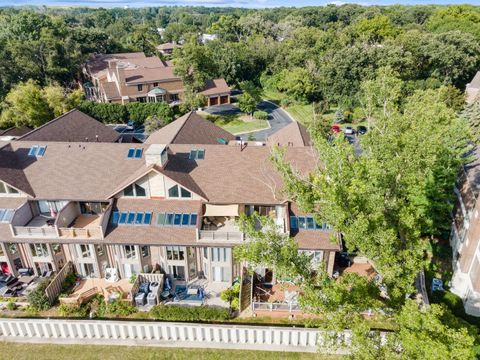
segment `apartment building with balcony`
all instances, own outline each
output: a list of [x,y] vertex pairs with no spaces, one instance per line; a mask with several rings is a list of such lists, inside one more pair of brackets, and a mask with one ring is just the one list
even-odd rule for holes
[[451,291],[462,298],[466,312],[471,315],[480,316],[480,196],[480,150],[476,149],[473,155],[475,160],[464,166],[462,170],[454,190],[456,195],[455,205],[452,213],[453,217],[450,241],[453,252],[453,268],[454,272],[451,283]]
[[[138,102],[166,102],[170,104],[177,104],[182,101],[184,90],[183,82],[180,77],[174,74],[174,67],[171,62],[162,60],[156,56],[147,57],[143,52],[135,53],[103,54],[95,54],[86,64],[83,71],[87,81],[83,84],[88,99],[99,102],[121,103]],[[230,103],[230,89],[224,79],[209,79],[200,93],[206,96],[207,101],[206,106]]]
[[[333,270],[335,252],[341,248],[338,239],[328,225],[316,223],[312,214],[305,214],[282,193],[282,180],[270,161],[271,148],[267,146],[238,145],[233,141],[218,141],[218,137],[225,134],[209,122],[198,121],[195,114],[188,114],[169,125],[170,130],[151,135],[151,141],[141,144],[84,142],[14,141],[0,148],[0,270],[15,273],[21,268],[31,268],[37,274],[58,270],[68,261],[72,261],[78,273],[86,277],[104,277],[107,268],[115,268],[121,278],[158,268],[174,280],[189,282],[199,278],[227,286],[241,273],[241,265],[232,254],[235,246],[249,240],[240,230],[236,221],[243,212],[248,215],[256,211],[273,219],[280,232],[290,234],[298,243],[301,250],[313,254],[312,261],[324,261],[330,274]],[[315,152],[310,146],[287,147],[286,158],[301,174],[312,170],[316,162]],[[191,121],[195,123],[196,133],[188,131]],[[177,141],[189,136],[197,142]]]

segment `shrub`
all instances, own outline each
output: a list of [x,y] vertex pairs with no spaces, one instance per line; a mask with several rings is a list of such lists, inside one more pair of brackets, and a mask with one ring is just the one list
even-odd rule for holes
[[64,293],[68,294],[68,290],[69,290],[72,288],[76,281],[77,277],[75,273],[73,272],[71,272],[67,274],[64,281],[62,285],[62,293]]
[[220,296],[222,300],[223,300],[229,303],[232,310],[238,310],[239,308],[240,283],[239,285],[238,283],[233,286],[223,291],[222,292]]
[[60,316],[65,317],[87,317],[87,316],[89,312],[89,307],[84,305],[68,304],[61,304],[58,309]]
[[228,309],[222,308],[205,306],[191,307],[186,307],[174,305],[156,305],[150,311],[150,316],[157,320],[184,321],[204,321],[227,320],[231,317]]
[[137,312],[138,311],[136,307],[129,302],[121,300],[116,300],[106,306],[106,313],[111,315],[122,316],[128,316]]
[[46,310],[50,308],[50,304],[48,299],[45,293],[45,290],[49,283],[49,279],[43,279],[38,285],[35,290],[32,291],[27,297],[28,302],[29,302],[32,309],[38,311]]
[[128,114],[129,120],[133,121],[137,124],[143,124],[146,119],[151,117],[155,117],[160,119],[168,124],[169,122],[173,120],[174,115],[173,111],[170,106],[166,103],[162,102],[158,103],[142,103],[137,102],[133,103],[128,103],[126,106]]
[[431,297],[431,301],[434,303],[443,303],[451,310],[453,314],[459,317],[464,318],[466,316],[462,300],[460,297],[449,291],[433,291]]
[[12,311],[17,309],[17,304],[13,302],[9,302],[6,307],[7,307],[7,309]]
[[280,105],[283,107],[288,107],[294,104],[294,101],[291,99],[287,97],[286,97],[282,99],[281,98]]
[[268,116],[268,113],[264,111],[256,111],[254,112],[254,116],[256,119],[263,120],[267,120]]
[[79,110],[102,122],[107,123],[126,123],[128,120],[128,113],[126,105],[111,103],[99,103],[88,101],[84,101],[79,105]]

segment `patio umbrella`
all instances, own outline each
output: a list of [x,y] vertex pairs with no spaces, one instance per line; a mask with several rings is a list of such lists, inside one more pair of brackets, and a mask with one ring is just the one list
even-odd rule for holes
[[165,283],[165,287],[168,291],[169,289],[170,291],[171,287],[170,281],[168,277],[166,277]]
[[57,215],[55,210],[51,207],[50,208],[50,214],[52,218],[56,218],[56,214]]

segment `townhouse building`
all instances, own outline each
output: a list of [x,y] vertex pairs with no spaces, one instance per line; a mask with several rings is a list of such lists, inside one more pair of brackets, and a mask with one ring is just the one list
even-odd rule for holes
[[[171,61],[165,61],[156,56],[147,57],[142,51],[135,53],[103,54],[96,54],[86,63],[83,73],[87,80],[83,85],[88,99],[99,102],[119,103],[123,104],[131,102],[166,102],[170,104],[177,104],[181,102],[184,94],[184,86],[180,77],[174,74],[174,66]],[[205,87],[200,93],[206,96],[206,106],[230,103],[230,89],[224,79],[211,79],[206,82]]]
[[[293,203],[287,199],[282,191],[282,179],[270,161],[271,148],[264,144],[257,146],[234,141],[233,136],[193,113],[189,113],[155,133],[143,144],[107,142],[25,140],[21,139],[2,145],[0,149],[0,271],[17,274],[20,268],[30,268],[39,275],[60,269],[69,260],[83,277],[104,277],[107,269],[115,268],[122,279],[134,274],[159,269],[174,280],[189,282],[199,278],[228,286],[240,274],[241,265],[233,256],[233,247],[248,240],[235,222],[241,214],[251,214],[256,211],[273,219],[280,232],[290,234],[315,262],[323,261],[332,274],[336,250],[340,250],[339,240],[328,224],[318,224],[311,214],[304,213]],[[315,166],[317,157],[311,146],[288,146],[285,159],[299,172],[306,174]]]
[[451,291],[462,298],[466,312],[471,315],[480,316],[480,196],[480,150],[476,149],[473,155],[474,159],[469,164],[465,165],[461,172],[454,190],[456,195],[455,205],[452,213],[453,217],[450,241],[453,253],[453,275],[451,283]]

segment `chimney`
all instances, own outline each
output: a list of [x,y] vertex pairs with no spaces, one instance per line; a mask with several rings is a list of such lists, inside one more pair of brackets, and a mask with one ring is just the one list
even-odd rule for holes
[[167,163],[168,161],[168,149],[167,145],[161,144],[151,144],[145,152],[145,157],[146,165],[148,166],[154,164],[152,165],[157,165],[163,168]]
[[111,70],[115,70],[117,66],[117,60],[115,59],[109,59],[108,62],[108,68]]

